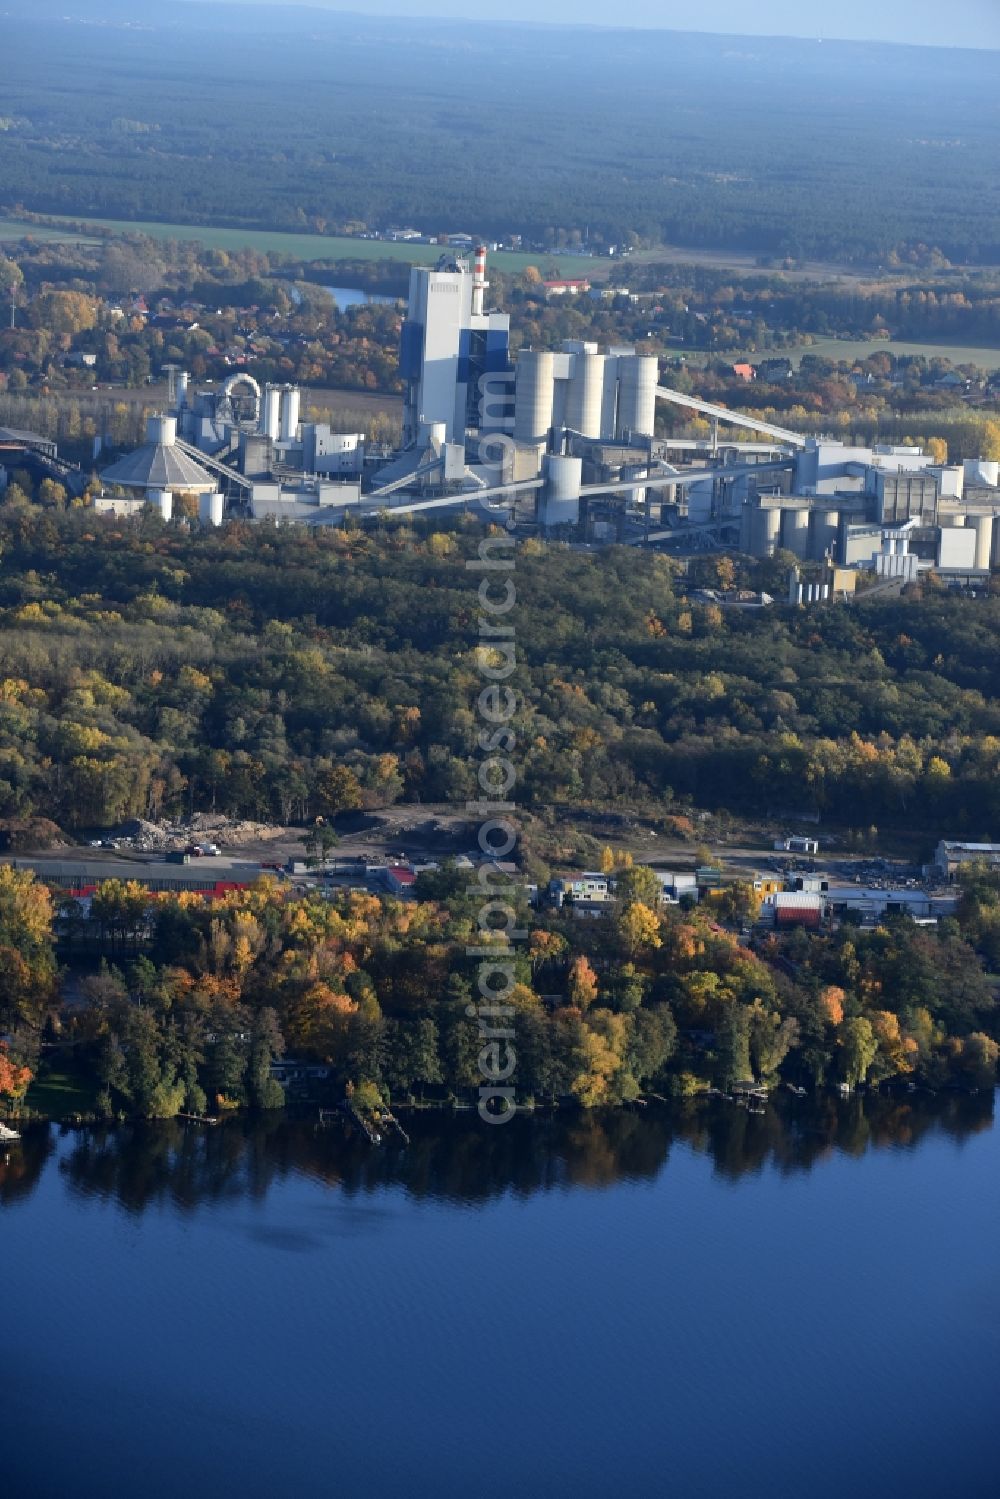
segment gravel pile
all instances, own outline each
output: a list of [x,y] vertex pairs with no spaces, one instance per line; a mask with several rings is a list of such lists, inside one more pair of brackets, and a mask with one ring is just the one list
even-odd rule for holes
[[284,827],[248,821],[233,820],[221,815],[201,813],[177,822],[152,822],[137,818],[123,826],[118,836],[129,841],[134,849],[144,852],[166,852],[182,850],[190,843],[211,842],[221,847],[239,847],[247,844],[277,840],[288,836]]

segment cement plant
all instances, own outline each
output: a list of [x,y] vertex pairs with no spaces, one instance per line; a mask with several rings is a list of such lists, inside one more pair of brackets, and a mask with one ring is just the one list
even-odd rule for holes
[[[186,371],[168,368],[168,410],[149,419],[146,444],[104,469],[96,510],[126,516],[152,504],[169,520],[180,495],[197,496],[200,521],[214,526],[235,515],[278,524],[342,525],[346,519],[470,511],[525,532],[535,530],[576,543],[610,543],[655,547],[680,557],[725,550],[764,559],[783,549],[816,579],[789,578],[790,603],[850,594],[864,571],[897,586],[930,569],[954,585],[975,586],[1000,560],[1000,466],[993,461],[940,464],[914,445],[858,447],[833,438],[808,437],[687,395],[662,383],[658,358],[631,347],[566,340],[558,349],[526,349],[511,357],[509,314],[489,310],[485,247],[470,259],[444,254],[435,268],[413,266],[399,352],[404,388],[402,444],[395,452],[365,442],[365,435],[302,419],[298,387],[260,384],[249,374],[236,372],[221,387],[194,390]],[[65,482],[73,479],[51,443],[27,433],[5,432],[7,464],[26,454]],[[655,418],[659,401],[708,419],[711,436],[691,439],[656,437]]]

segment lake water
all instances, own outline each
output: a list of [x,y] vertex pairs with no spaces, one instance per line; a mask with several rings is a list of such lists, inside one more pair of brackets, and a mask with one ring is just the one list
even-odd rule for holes
[[340,311],[344,311],[353,306],[362,305],[395,305],[400,299],[396,297],[370,293],[354,288],[329,286],[324,288],[333,296]]
[[34,1499],[382,1496],[662,1496],[983,1496],[997,1492],[995,1423],[1000,1347],[1000,1142],[990,1097],[782,1101],[761,1118],[722,1103],[660,1113],[522,1120],[501,1128],[423,1114],[412,1122],[410,1148],[377,1148],[301,1121],[236,1122],[212,1131],[178,1124],[77,1131],[35,1126],[0,1165],[0,1421],[5,1492]]

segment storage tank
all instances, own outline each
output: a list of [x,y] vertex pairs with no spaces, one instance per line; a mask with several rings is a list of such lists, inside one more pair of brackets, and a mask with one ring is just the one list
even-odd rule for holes
[[300,390],[296,387],[290,386],[283,389],[281,404],[281,418],[280,435],[282,441],[294,441],[298,431],[300,408]]
[[176,440],[177,425],[176,416],[154,415],[147,418],[146,431],[148,443],[169,447],[174,445]]
[[199,518],[202,524],[208,526],[218,526],[222,524],[224,509],[224,496],[218,492],[210,492],[199,495]]
[[656,392],[659,378],[659,363],[655,356],[638,355],[624,357],[619,360],[619,387],[617,436],[622,439],[629,433],[652,436],[655,427]]
[[780,542],[781,512],[779,508],[761,507],[753,512],[753,522],[751,540],[752,553],[755,557],[762,558],[773,556]]
[[972,523],[976,534],[974,567],[978,570],[989,571],[992,557],[994,521],[992,516],[985,515],[972,517]]
[[816,560],[821,560],[828,554],[836,558],[839,533],[840,513],[835,509],[825,509],[813,511],[813,534],[811,554]]
[[783,546],[801,560],[808,556],[809,507],[797,507],[783,510],[781,528]]
[[600,439],[603,396],[604,356],[588,352],[573,355],[573,368],[567,397],[565,423],[568,428],[589,438]]
[[282,391],[278,386],[268,385],[265,390],[262,406],[262,434],[272,442],[277,442],[280,436],[281,408]]
[[549,454],[544,460],[543,471],[546,482],[540,508],[540,521],[547,528],[562,525],[578,523],[580,510],[580,493],[582,481],[582,457]]
[[547,444],[549,432],[553,423],[555,356],[551,351],[521,351],[516,363],[514,436],[515,440],[526,444]]
[[157,509],[163,521],[171,521],[173,513],[173,494],[168,490],[150,490],[146,492],[148,502]]
[[614,441],[618,432],[618,421],[617,417],[618,403],[619,369],[620,355],[608,355],[605,359],[602,400],[601,439],[607,441]]

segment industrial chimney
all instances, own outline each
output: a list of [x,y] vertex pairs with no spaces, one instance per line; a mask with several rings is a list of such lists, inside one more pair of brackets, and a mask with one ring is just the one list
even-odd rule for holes
[[475,250],[473,290],[472,288],[472,315],[478,317],[483,315],[485,294],[488,284],[486,280],[486,261],[487,251],[485,245],[478,245]]

